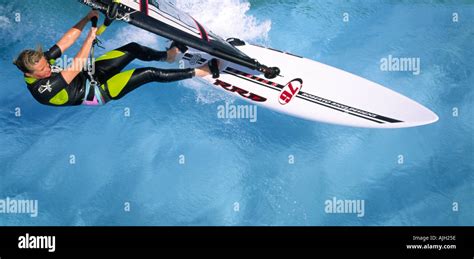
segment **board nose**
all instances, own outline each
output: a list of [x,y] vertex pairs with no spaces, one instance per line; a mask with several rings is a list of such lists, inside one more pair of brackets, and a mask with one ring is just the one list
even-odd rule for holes
[[429,117],[428,122],[427,124],[434,123],[438,121],[439,120],[439,116],[435,113],[432,111],[428,109],[427,109],[429,113],[430,114],[426,117]]
[[407,127],[413,127],[427,125],[435,123],[439,120],[439,116],[434,112],[427,108],[421,105],[419,105],[422,109],[419,110],[424,112],[419,112],[417,115],[418,118],[412,118],[414,122],[406,121]]

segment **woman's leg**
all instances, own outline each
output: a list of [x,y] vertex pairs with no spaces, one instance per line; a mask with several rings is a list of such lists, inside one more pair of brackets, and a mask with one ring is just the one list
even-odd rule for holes
[[115,50],[111,51],[100,57],[95,61],[96,76],[101,84],[101,88],[108,94],[110,98],[116,100],[121,98],[138,87],[151,82],[169,82],[187,79],[191,78],[195,76],[203,77],[210,74],[209,67],[206,65],[195,69],[191,68],[187,69],[160,69],[151,67],[134,69],[129,71],[119,72],[123,69],[132,61],[136,58],[145,61],[172,61],[179,51],[177,47],[173,47],[166,51],[157,51],[147,47],[134,43],[130,43]]
[[141,68],[125,71],[117,74],[108,79],[106,85],[102,85],[102,89],[106,90],[106,88],[111,99],[116,100],[121,98],[135,89],[145,84],[152,82],[170,82],[192,78],[196,75],[196,71],[194,68],[184,69],[161,69],[150,67],[145,68]]
[[146,47],[134,42],[132,42],[117,49],[110,51],[96,59],[95,64],[95,75],[99,81],[99,82],[104,83],[113,76],[117,74],[121,71],[131,62],[135,59],[138,59],[144,61],[166,61],[168,58],[168,51],[157,51],[153,49]]

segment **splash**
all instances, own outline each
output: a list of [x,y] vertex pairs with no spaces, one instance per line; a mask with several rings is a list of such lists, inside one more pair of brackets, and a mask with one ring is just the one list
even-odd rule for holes
[[195,97],[196,103],[205,104],[212,104],[218,102],[227,102],[231,103],[235,101],[236,98],[234,96],[224,92],[224,91],[215,90],[209,83],[203,80],[197,79],[192,80],[187,80],[180,83],[180,85],[195,91]]
[[240,0],[223,0],[219,1],[213,0],[176,0],[176,7],[188,13],[213,32],[224,38],[236,37],[251,42],[260,42],[260,43],[268,41],[268,34],[271,28],[271,21],[269,20],[260,21],[255,17],[249,14],[250,6],[251,6],[249,2]]
[[[269,40],[268,35],[271,29],[271,20],[265,20],[261,21],[249,13],[251,6],[249,2],[240,0],[224,0],[220,1],[212,0],[176,0],[175,7],[188,13],[210,30],[216,34],[224,38],[236,37],[249,42],[259,43],[265,45]],[[196,102],[203,104],[210,104],[223,101],[232,102],[235,97],[223,92],[214,90],[209,84],[199,80],[188,80],[180,84],[186,87],[194,90],[196,94]]]
[[6,17],[4,16],[0,16],[0,29],[6,29],[11,24],[10,20]]

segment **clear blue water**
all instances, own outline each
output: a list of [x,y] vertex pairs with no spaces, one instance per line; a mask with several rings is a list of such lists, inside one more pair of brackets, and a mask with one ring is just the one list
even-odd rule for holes
[[[256,124],[246,120],[218,119],[216,108],[226,102],[244,103],[212,88],[192,81],[144,86],[123,99],[100,108],[88,107],[53,108],[37,104],[27,90],[21,75],[11,63],[16,54],[39,43],[49,47],[89,10],[75,1],[0,1],[0,104],[0,198],[34,199],[39,201],[39,214],[36,218],[15,214],[0,214],[0,225],[350,225],[474,225],[474,152],[473,117],[474,6],[472,1],[416,1],[421,3],[390,1],[289,1],[203,0],[177,1],[179,6],[191,12],[198,20],[225,37],[234,36],[308,57],[362,76],[391,88],[425,105],[439,115],[441,121],[428,126],[407,129],[381,130],[351,128],[304,121],[260,108]],[[121,23],[115,23],[103,37],[108,50],[133,40],[161,50],[166,45],[165,40]],[[422,71],[419,77],[407,72],[384,72],[379,69],[379,59],[389,56],[420,57]],[[333,198],[365,201],[365,215],[325,213],[325,201]],[[79,48],[83,37],[68,52],[72,57]],[[344,11],[349,14],[350,23],[341,22]],[[452,23],[452,12],[459,13],[459,22]],[[21,22],[14,21],[16,12],[21,13]],[[21,117],[14,116],[16,107],[21,108]],[[458,108],[459,116],[453,117],[453,108]],[[75,156],[76,164],[70,164],[71,155]],[[184,155],[185,163],[179,164],[180,155]],[[131,67],[142,66],[146,63],[136,62]],[[129,109],[130,117],[124,116],[124,109]],[[403,155],[404,163],[399,165],[399,155]],[[289,156],[294,156],[294,164],[289,164]],[[453,203],[458,203],[458,211],[453,210]],[[124,209],[126,203],[130,204],[130,212]]]

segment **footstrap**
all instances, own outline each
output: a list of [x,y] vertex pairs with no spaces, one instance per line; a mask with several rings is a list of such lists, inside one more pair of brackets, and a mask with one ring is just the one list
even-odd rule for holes
[[220,73],[218,65],[218,60],[214,58],[208,62],[209,69],[212,74],[213,78],[218,78],[220,75]]
[[187,46],[179,42],[175,41],[173,41],[170,46],[169,48],[177,47],[181,53],[183,53],[187,52],[188,48]]

